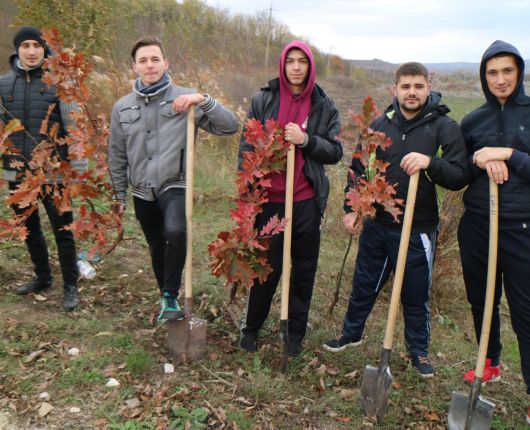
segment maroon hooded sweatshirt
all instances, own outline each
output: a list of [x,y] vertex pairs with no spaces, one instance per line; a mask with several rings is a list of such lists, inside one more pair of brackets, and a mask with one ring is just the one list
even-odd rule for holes
[[[280,57],[279,71],[280,93],[280,103],[277,121],[283,126],[291,122],[299,125],[305,133],[311,109],[311,98],[315,84],[316,70],[314,58],[310,48],[305,42],[297,40],[286,45],[283,50]],[[309,71],[304,90],[299,94],[295,95],[291,90],[287,79],[285,75],[285,60],[288,52],[293,49],[298,49],[305,53],[309,61]],[[303,150],[297,145],[295,145],[294,200],[295,202],[309,199],[315,197],[315,193],[311,185],[307,180],[303,172],[305,162]],[[268,197],[270,202],[285,202],[286,171],[270,174],[271,183],[271,187],[268,192]]]

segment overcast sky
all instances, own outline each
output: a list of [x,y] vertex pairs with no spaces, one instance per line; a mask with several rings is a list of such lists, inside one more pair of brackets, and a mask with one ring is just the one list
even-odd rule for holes
[[[500,39],[513,44],[519,49],[524,58],[530,58],[530,0],[398,0],[272,0],[273,17],[278,21],[288,26],[292,33],[303,37],[324,52],[331,52],[348,59],[381,59],[388,62],[399,63],[414,60],[425,62],[453,62],[457,61],[478,62],[483,52],[493,41]],[[254,15],[257,11],[269,10],[271,0],[205,0],[208,4],[231,12]]]

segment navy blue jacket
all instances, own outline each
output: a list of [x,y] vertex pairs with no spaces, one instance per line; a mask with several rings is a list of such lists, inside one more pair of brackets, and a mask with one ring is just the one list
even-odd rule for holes
[[[489,181],[487,173],[472,163],[472,157],[474,152],[484,147],[503,147],[514,148],[512,156],[506,163],[509,170],[509,180],[499,187],[499,213],[502,227],[507,227],[512,223],[519,224],[530,220],[530,97],[525,94],[523,83],[524,73],[524,62],[516,47],[502,41],[495,41],[485,52],[481,60],[480,75],[482,87],[486,100],[484,104],[464,118],[461,125],[468,153],[468,165],[471,178],[471,183],[463,196],[466,210],[472,215],[488,218],[489,214]],[[502,106],[488,88],[485,74],[487,61],[501,53],[511,54],[516,60],[519,68],[519,77],[516,89]]]
[[[396,184],[396,198],[406,200],[409,177],[400,166],[402,158],[409,153],[416,152],[431,156],[429,168],[421,171],[420,175],[412,227],[414,232],[424,232],[434,230],[439,222],[439,212],[436,185],[452,190],[458,190],[464,187],[468,182],[465,147],[462,135],[457,123],[448,116],[449,108],[441,103],[441,94],[431,91],[428,100],[420,112],[410,120],[405,120],[401,113],[396,98],[383,114],[375,119],[371,126],[374,130],[384,132],[394,143],[384,151],[379,149],[375,157],[389,163],[384,177],[389,184]],[[392,227],[401,228],[401,224],[394,223],[392,216],[381,207],[377,207],[375,222]],[[351,167],[357,178],[364,175],[364,168],[358,159],[353,159]],[[349,174],[346,191],[354,184]],[[345,204],[345,212],[353,211]]]

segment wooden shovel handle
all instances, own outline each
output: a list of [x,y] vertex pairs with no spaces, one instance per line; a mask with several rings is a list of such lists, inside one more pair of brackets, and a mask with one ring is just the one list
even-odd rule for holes
[[192,298],[192,226],[193,204],[193,180],[194,154],[195,132],[195,105],[191,105],[187,115],[187,130],[186,153],[186,176],[185,199],[186,223],[186,249],[185,272],[185,302],[188,303]]
[[484,309],[477,361],[475,371],[475,377],[482,379],[483,375],[484,366],[486,358],[490,332],[493,309],[496,281],[497,264],[498,242],[498,185],[490,179],[489,184],[489,211],[490,216],[489,237],[488,262],[486,293]]
[[392,349],[394,330],[398,312],[407,256],[414,210],[419,179],[419,171],[409,177],[409,181],[402,231],[400,241],[392,291],[388,317],[384,340],[383,347],[388,350]]
[[281,305],[280,320],[288,320],[289,296],[291,264],[291,246],[292,228],[293,206],[294,180],[295,152],[295,146],[291,143],[289,149],[287,156],[286,186],[285,199],[285,223],[283,250],[283,254],[281,292]]

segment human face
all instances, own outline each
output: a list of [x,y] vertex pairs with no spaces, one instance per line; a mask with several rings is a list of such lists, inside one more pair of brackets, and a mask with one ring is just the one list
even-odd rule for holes
[[309,71],[310,63],[308,58],[304,52],[298,49],[292,49],[288,51],[285,59],[284,72],[290,88],[294,94],[298,94],[302,92],[305,87]]
[[429,95],[431,88],[430,84],[423,75],[402,75],[394,86],[393,90],[399,104],[401,112],[406,119],[411,119],[416,116],[425,104]]
[[492,94],[496,97],[500,104],[504,105],[507,100],[517,87],[518,77],[518,66],[514,57],[510,55],[507,56],[495,57],[489,60],[486,64],[486,73],[485,71],[487,85]]
[[165,60],[159,47],[155,45],[147,45],[149,46],[144,46],[138,49],[135,56],[135,61],[133,64],[133,70],[140,78],[144,85],[151,85],[159,81],[168,67],[168,63],[166,59]]
[[44,58],[45,51],[43,46],[37,41],[33,40],[24,40],[20,45],[18,49],[18,55],[22,65],[26,69],[30,69],[39,66],[42,62]]

